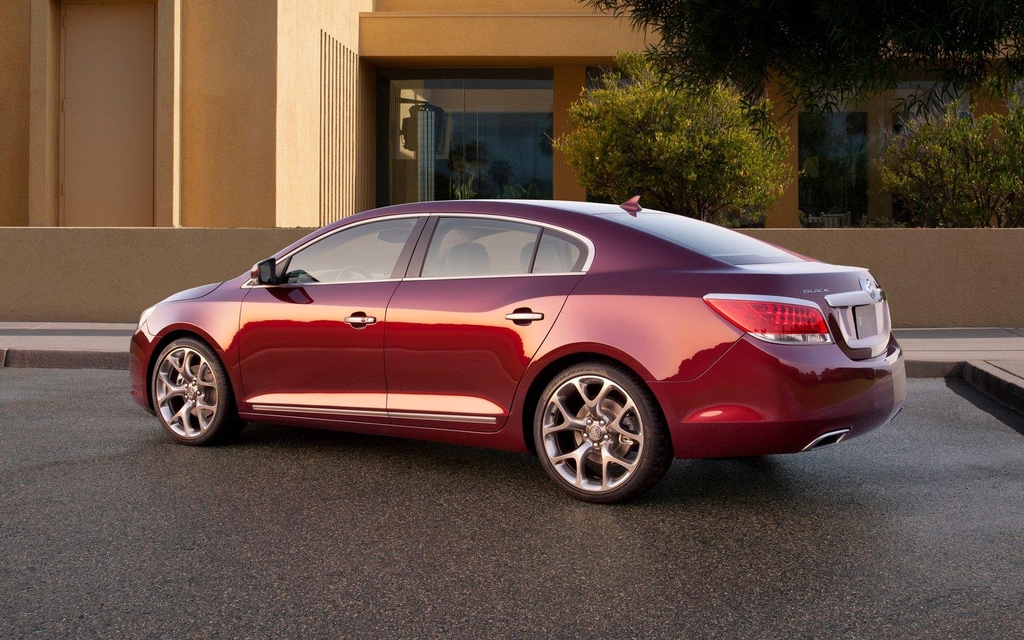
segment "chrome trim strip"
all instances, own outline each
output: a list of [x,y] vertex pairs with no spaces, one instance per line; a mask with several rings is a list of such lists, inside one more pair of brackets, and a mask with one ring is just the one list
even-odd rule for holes
[[583,276],[584,272],[563,272],[561,273],[553,273],[535,274],[531,273],[519,274],[478,275],[472,276],[442,276],[414,277],[406,278],[407,281],[419,281],[452,280],[485,279],[508,278],[537,277],[564,276]]
[[[425,213],[418,213],[416,214],[398,214],[373,218],[339,226],[335,229],[311,239],[284,255],[278,258],[278,262],[282,262],[308,246],[342,231],[355,228],[362,225],[371,223],[402,219],[427,217],[431,214]],[[379,280],[373,280],[373,282],[379,282]]]
[[402,412],[388,411],[391,418],[418,420],[443,421],[488,424],[496,424],[497,418],[493,416],[485,416],[462,414],[451,414]]
[[253,404],[253,411],[269,413],[278,413],[282,412],[318,415],[330,415],[360,417],[370,417],[455,422],[487,424],[496,424],[498,417],[464,414],[424,413],[353,409],[344,408],[314,407],[297,405]]
[[824,315],[822,308],[815,302],[811,300],[780,296],[748,294],[711,293],[703,296],[704,300],[712,299],[754,301],[761,302],[774,302],[784,304],[790,304],[815,308]]
[[280,412],[282,411],[296,413],[349,416],[358,417],[375,417],[388,418],[388,413],[383,410],[343,409],[324,407],[316,407],[293,405],[259,404],[254,404],[252,410],[262,412]]
[[[821,435],[814,439],[800,451],[805,452],[817,448],[824,448],[836,445],[843,441],[850,431],[848,428],[828,432]],[[838,436],[835,442],[817,447],[818,443],[826,439],[834,436]]]
[[833,308],[840,307],[870,305],[878,302],[867,292],[863,290],[857,290],[826,295],[825,300]]

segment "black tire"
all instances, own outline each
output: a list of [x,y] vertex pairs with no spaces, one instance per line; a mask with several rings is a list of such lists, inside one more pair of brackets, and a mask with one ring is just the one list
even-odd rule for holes
[[[154,410],[165,431],[177,442],[193,446],[226,444],[235,438],[246,425],[239,417],[229,378],[217,354],[205,342],[192,338],[179,338],[166,346],[155,361],[150,381],[150,391]],[[191,402],[191,408],[184,407]]]
[[669,434],[656,399],[639,378],[626,368],[616,364],[593,361],[572,366],[559,373],[542,391],[535,413],[533,429],[538,457],[544,470],[561,489],[580,500],[596,503],[613,503],[631,499],[648,490],[664,476],[674,458]]

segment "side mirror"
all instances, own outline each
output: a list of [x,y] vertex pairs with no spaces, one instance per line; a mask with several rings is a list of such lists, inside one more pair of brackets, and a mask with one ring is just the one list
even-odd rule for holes
[[250,275],[258,284],[265,285],[271,285],[278,284],[277,280],[276,265],[276,260],[272,257],[255,264],[252,269]]

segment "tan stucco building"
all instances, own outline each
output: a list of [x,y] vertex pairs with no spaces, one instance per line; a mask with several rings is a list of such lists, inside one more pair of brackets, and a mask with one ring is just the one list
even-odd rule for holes
[[[44,226],[313,226],[381,204],[424,196],[445,197],[513,194],[580,199],[585,194],[542,138],[563,130],[565,109],[586,84],[587,68],[607,65],[618,50],[642,48],[644,39],[615,17],[596,14],[575,0],[27,0],[3,0],[0,13],[0,224]],[[409,126],[435,148],[433,154],[419,153]]]
[[[586,195],[549,141],[566,130],[566,108],[619,50],[641,50],[647,41],[624,20],[596,12],[578,0],[3,0],[0,4],[0,225],[249,227],[316,226],[368,208],[411,200],[520,197],[583,199]],[[875,159],[881,154],[892,122],[887,112],[898,93],[840,113],[789,118],[792,168],[803,172],[768,215],[767,226],[799,226],[799,216],[855,227],[870,218],[891,215],[891,199],[879,189]]]

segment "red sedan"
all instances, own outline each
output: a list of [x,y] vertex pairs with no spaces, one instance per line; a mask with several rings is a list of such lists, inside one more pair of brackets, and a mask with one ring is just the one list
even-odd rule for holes
[[535,452],[553,482],[580,500],[611,502],[633,497],[659,481],[675,458],[741,457],[807,451],[843,442],[889,422],[902,407],[906,393],[904,361],[893,335],[885,295],[865,269],[820,263],[709,223],[636,207],[564,202],[460,201],[400,205],[362,213],[317,230],[232,280],[183,291],[144,311],[131,344],[132,395],[180,443],[198,445],[230,440],[247,421],[263,421]]

